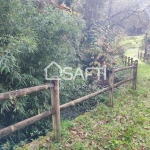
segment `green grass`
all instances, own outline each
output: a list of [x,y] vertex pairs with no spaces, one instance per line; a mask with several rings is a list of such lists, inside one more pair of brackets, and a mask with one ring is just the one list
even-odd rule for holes
[[[49,133],[47,136],[39,138],[32,143],[24,146],[23,148],[19,148],[19,150],[31,150],[29,149],[45,150],[49,149],[54,150],[149,150],[150,148],[150,87],[150,65],[144,63],[139,60],[138,75],[137,86],[137,90],[132,90],[132,83],[130,82],[126,84],[121,86],[117,93],[114,94],[114,107],[112,108],[107,106],[103,104],[98,104],[97,108],[78,117],[72,121],[63,121],[61,125],[62,125],[62,139],[60,143],[52,139],[52,133]],[[136,49],[135,51],[127,51],[125,55],[131,56],[135,56]]]
[[134,48],[138,48],[142,46],[143,44],[144,36],[127,36],[129,37],[124,37],[120,42],[119,44],[126,50]]

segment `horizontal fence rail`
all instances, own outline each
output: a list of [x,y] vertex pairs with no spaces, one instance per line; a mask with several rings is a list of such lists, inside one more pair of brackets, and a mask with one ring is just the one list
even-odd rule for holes
[[125,83],[133,80],[134,79],[136,78],[133,77],[119,82],[115,84],[114,83],[114,87],[117,87]]
[[0,137],[3,137],[16,131],[21,129],[34,123],[40,120],[50,116],[53,114],[55,114],[55,110],[53,109],[49,110],[51,111],[47,111],[32,117],[27,119],[15,124],[8,127],[4,128],[0,130]]
[[114,70],[114,73],[125,70],[130,69],[132,69],[136,67],[134,66],[129,66],[127,67],[119,68]]
[[[53,130],[54,134],[54,138],[58,140],[59,141],[61,140],[61,136],[60,119],[60,110],[63,110],[67,108],[75,105],[82,102],[87,100],[98,95],[107,91],[109,91],[109,99],[108,106],[113,106],[113,96],[114,88],[127,82],[132,81],[133,81],[133,89],[136,90],[137,73],[138,61],[133,61],[133,58],[123,56],[123,62],[126,67],[114,69],[115,68],[110,68],[109,73],[109,87],[105,88],[102,89],[90,94],[72,101],[67,103],[60,106],[59,89],[59,80],[57,80],[57,78],[50,83],[49,84],[32,87],[18,90],[9,92],[3,93],[0,94],[0,101],[6,100],[7,99],[11,99],[36,92],[42,91],[47,89],[51,89],[51,102],[52,108],[48,111],[42,113],[27,119],[13,125],[7,127],[0,130],[0,138],[1,138],[16,131],[21,129],[38,121],[52,115]],[[130,70],[132,69],[133,70],[133,74],[132,77],[114,84],[114,77],[117,72],[125,70]]]
[[93,93],[85,96],[72,101],[67,103],[60,106],[60,110],[66,109],[67,108],[71,106],[73,106],[77,104],[87,100],[98,95],[107,91],[112,88],[110,87],[106,87],[108,88],[105,88],[96,92]]
[[12,99],[23,96],[29,94],[36,92],[38,92],[51,88],[55,87],[54,86],[54,85],[50,83],[50,84],[43,85],[27,88],[22,89],[14,91],[13,91],[2,93],[0,95],[0,101],[2,101],[6,99]]

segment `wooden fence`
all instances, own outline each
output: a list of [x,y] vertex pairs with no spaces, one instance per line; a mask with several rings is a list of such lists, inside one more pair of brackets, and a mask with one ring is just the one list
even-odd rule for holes
[[[109,73],[109,86],[93,93],[77,99],[62,105],[60,105],[59,90],[59,79],[58,81],[56,76],[56,80],[55,80],[48,84],[27,88],[9,92],[3,93],[0,94],[0,101],[2,101],[12,99],[18,97],[25,96],[23,95],[30,94],[36,92],[42,91],[47,89],[51,89],[51,104],[52,109],[22,121],[13,125],[7,127],[0,130],[0,138],[1,138],[16,131],[32,124],[40,120],[50,116],[52,115],[53,130],[54,134],[54,138],[58,140],[59,141],[61,140],[61,136],[60,117],[60,111],[67,108],[71,106],[73,106],[79,103],[87,100],[98,95],[107,91],[109,91],[109,100],[108,105],[112,107],[113,105],[113,96],[114,88],[125,83],[129,81],[133,81],[133,89],[136,90],[137,70],[138,65],[138,61],[133,61],[133,58],[128,58],[130,57],[123,56],[123,61],[125,65],[125,67],[116,69],[114,68],[110,68]],[[114,77],[116,72],[123,71],[124,70],[133,70],[133,73],[131,77],[125,80],[121,81],[117,83],[114,83]]]
[[150,54],[142,53],[143,52],[138,52],[138,59],[139,59],[144,62],[147,61],[149,61],[150,59]]

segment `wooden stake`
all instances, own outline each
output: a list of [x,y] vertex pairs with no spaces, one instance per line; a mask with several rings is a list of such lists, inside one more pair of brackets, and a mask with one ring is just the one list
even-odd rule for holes
[[138,60],[136,60],[134,64],[135,68],[133,70],[133,79],[134,77],[133,82],[133,90],[136,90],[136,86],[137,78],[137,72],[138,64]]
[[109,85],[111,88],[109,91],[109,104],[108,105],[112,107],[113,107],[113,98],[114,84],[114,68],[111,68],[109,72]]
[[142,59],[142,51],[140,54],[140,59]]
[[122,58],[123,65],[125,62],[125,58],[124,57],[126,56],[123,55],[121,56]]
[[[131,60],[131,66],[133,66],[133,58],[129,59]],[[130,75],[132,76],[133,69],[130,70]]]
[[146,53],[144,53],[143,60],[144,63],[146,59]]
[[145,55],[147,55],[147,45],[148,45],[147,41],[148,37],[148,33],[146,33],[145,38]]
[[57,79],[53,81],[54,87],[55,88],[51,90],[51,97],[52,109],[54,109],[56,113],[52,115],[53,129],[54,135],[54,139],[59,140],[57,141],[61,141],[61,135],[60,120],[60,106],[59,91],[59,82],[58,77],[54,77]]
[[125,56],[125,66],[127,66],[127,56]]
[[128,66],[130,66],[130,57],[128,57]]
[[131,58],[131,67],[133,64],[133,58]]

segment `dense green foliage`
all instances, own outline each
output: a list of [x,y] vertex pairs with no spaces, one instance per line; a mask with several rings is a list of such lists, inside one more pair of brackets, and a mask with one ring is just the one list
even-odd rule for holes
[[[82,30],[84,27],[84,23],[79,17],[75,16],[70,13],[65,11],[61,11],[55,8],[50,5],[46,5],[43,9],[39,10],[32,2],[28,0],[24,1],[18,0],[1,0],[0,19],[0,56],[1,54],[0,63],[0,93],[11,90],[19,89],[33,86],[42,84],[46,82],[45,78],[44,69],[47,65],[53,61],[57,61],[57,63],[63,65],[61,66],[68,65],[70,62],[72,67],[77,65],[77,59],[76,55],[80,49],[78,49],[82,35]],[[1,110],[1,115],[0,128],[2,128],[35,115],[39,113],[49,109],[50,103],[50,96],[49,91],[45,91],[47,92],[36,93],[29,96],[25,96],[18,99],[12,99],[8,101],[1,102],[0,106]],[[34,138],[34,133],[36,133],[36,136],[45,133],[47,128],[51,129],[50,128],[51,118],[41,122],[27,128],[7,137],[0,140],[0,144],[6,143],[9,150],[12,146],[12,145],[30,136]],[[64,102],[62,99],[62,103]]]

